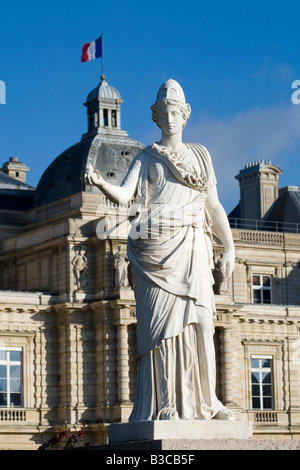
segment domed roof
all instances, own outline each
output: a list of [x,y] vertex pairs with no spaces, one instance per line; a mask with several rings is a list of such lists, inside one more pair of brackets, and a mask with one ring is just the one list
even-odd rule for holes
[[80,173],[83,169],[84,162],[86,161],[87,156],[92,140],[85,139],[72,146],[63,152],[50,164],[41,177],[36,189],[35,196],[35,206],[37,207],[41,205],[56,201],[72,194],[79,193],[82,189],[80,179]]
[[121,96],[119,92],[114,88],[107,83],[103,77],[99,85],[88,94],[86,102],[88,102],[101,99],[108,99],[117,100],[121,101]]
[[[91,165],[100,172],[104,179],[114,184],[120,185],[126,175],[130,165],[135,156],[143,149],[144,145],[128,137],[127,133],[120,128],[120,110],[121,98],[119,92],[114,88],[108,85],[103,75],[100,84],[89,93],[86,104],[88,115],[88,132],[82,136],[82,140],[61,153],[50,165],[41,177],[35,192],[35,206],[54,202],[82,191],[101,193],[98,188],[85,185],[81,180],[81,174],[86,171],[87,165]],[[104,118],[104,112],[108,114],[106,122]]]
[[99,171],[105,180],[115,184],[120,185],[126,175],[130,165],[135,156],[142,151],[144,147],[141,143],[127,137],[120,137],[116,139],[101,135],[96,135],[94,138],[84,139],[69,148],[60,154],[50,165],[45,171],[39,182],[35,192],[35,207],[57,201],[73,194],[83,191],[102,193],[98,188],[85,185],[81,180],[81,173],[84,172],[89,164]]

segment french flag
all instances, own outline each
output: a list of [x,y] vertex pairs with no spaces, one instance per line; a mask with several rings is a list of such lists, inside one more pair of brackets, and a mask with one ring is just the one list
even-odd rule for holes
[[101,35],[98,39],[90,43],[86,43],[82,48],[82,51],[81,62],[85,62],[102,57],[102,37]]

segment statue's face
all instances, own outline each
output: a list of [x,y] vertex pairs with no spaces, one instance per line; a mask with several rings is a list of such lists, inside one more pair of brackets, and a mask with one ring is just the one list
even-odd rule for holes
[[180,108],[172,104],[167,103],[163,106],[159,112],[159,118],[158,122],[159,126],[164,133],[171,136],[181,132],[184,126],[184,120]]

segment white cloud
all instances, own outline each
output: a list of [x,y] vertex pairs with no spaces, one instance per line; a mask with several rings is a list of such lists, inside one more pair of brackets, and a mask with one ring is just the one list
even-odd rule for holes
[[283,83],[290,83],[295,76],[295,72],[289,63],[270,63],[268,59],[265,59],[258,70],[257,70],[252,73],[252,77],[269,81],[270,79],[274,84],[274,80],[275,81]]
[[300,107],[292,104],[285,107],[256,108],[238,114],[232,118],[215,119],[208,117],[204,117],[196,124],[189,123],[184,131],[184,141],[189,142],[199,142],[206,146],[210,152],[212,157],[218,181],[218,189],[220,198],[228,213],[237,203],[239,199],[239,190],[238,183],[233,177],[248,163],[259,159],[270,160],[280,168],[282,163],[287,167],[286,159],[299,147],[300,154]]

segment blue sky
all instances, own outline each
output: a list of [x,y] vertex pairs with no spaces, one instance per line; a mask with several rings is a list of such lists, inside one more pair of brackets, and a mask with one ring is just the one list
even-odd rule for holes
[[239,186],[234,177],[248,162],[262,159],[270,160],[284,171],[279,181],[279,186],[300,185],[300,105],[292,104],[292,82],[300,79],[299,29],[300,2],[243,1],[212,2],[192,1],[94,1],[85,2],[73,0],[45,2],[2,0],[0,8],[0,79],[6,83],[6,105],[0,104],[0,166],[14,155],[29,166],[28,183],[36,187],[43,172],[55,157],[68,147],[80,140],[87,127],[86,110],[83,104],[90,90],[98,84],[101,73],[101,59],[82,64],[80,60],[82,45],[104,34],[104,67],[108,83],[119,90],[124,101],[122,108],[122,128],[128,131],[130,137],[148,144],[159,137],[158,129],[151,120],[150,107],[155,100],[157,90],[165,78],[173,78],[179,81],[192,108],[191,118],[184,132],[184,141],[200,142],[209,149],[214,163],[220,199],[228,213],[239,201]]

